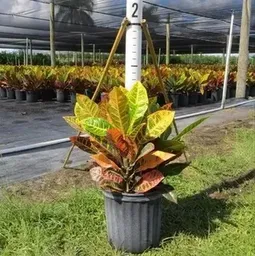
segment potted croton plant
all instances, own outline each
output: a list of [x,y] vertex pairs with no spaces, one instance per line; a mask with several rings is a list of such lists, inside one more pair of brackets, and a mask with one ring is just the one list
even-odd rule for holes
[[114,248],[133,253],[140,253],[151,247],[157,247],[160,242],[161,216],[161,205],[163,196],[176,202],[172,187],[163,179],[172,171],[171,167],[167,168],[169,163],[182,155],[185,147],[182,137],[205,119],[202,119],[191,125],[176,137],[169,139],[175,114],[170,104],[160,107],[156,102],[156,98],[149,99],[145,87],[138,81],[129,92],[124,87],[114,87],[105,100],[97,104],[84,95],[77,95],[77,102],[75,106],[75,116],[64,117],[68,124],[87,135],[71,138],[72,143],[90,154],[96,165],[90,171],[93,180],[97,182],[102,189],[105,199],[105,209],[109,242]]

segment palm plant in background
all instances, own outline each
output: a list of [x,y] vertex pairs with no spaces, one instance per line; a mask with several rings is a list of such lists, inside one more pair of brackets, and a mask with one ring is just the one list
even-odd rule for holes
[[61,21],[78,24],[83,25],[93,25],[94,23],[93,19],[91,17],[92,11],[93,13],[94,4],[94,0],[64,0],[66,1],[60,0],[58,0],[54,3],[59,6],[56,16],[56,20]]

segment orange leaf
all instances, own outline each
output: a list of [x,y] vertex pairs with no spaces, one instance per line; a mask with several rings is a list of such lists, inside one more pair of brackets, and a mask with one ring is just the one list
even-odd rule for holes
[[173,158],[177,156],[174,154],[161,151],[155,151],[146,155],[138,161],[138,165],[137,172],[145,171],[149,169],[152,169],[158,166],[164,162]]
[[117,149],[121,156],[126,158],[127,156],[129,159],[133,159],[136,155],[138,150],[137,148],[137,145],[130,139],[124,136],[117,128],[113,128],[108,130],[107,135],[108,139],[112,142],[113,146]]
[[88,153],[93,154],[97,153],[97,151],[95,147],[91,144],[91,141],[89,137],[77,136],[72,136],[74,137],[70,137],[70,139],[71,143],[78,147],[80,149]]
[[138,193],[144,193],[149,191],[157,186],[164,178],[164,177],[160,171],[156,170],[152,170],[142,175],[142,179],[141,180],[137,185],[135,188],[135,192]]
[[161,107],[161,110],[170,110],[168,111],[173,110],[172,106],[173,108],[173,103],[169,103]]
[[121,183],[123,182],[123,178],[119,175],[110,170],[104,170],[102,173],[102,178],[103,176],[104,180],[111,181],[115,183]]
[[101,153],[100,153],[96,155],[92,155],[91,158],[100,166],[104,169],[108,169],[111,168],[117,170],[115,169],[120,169],[115,163],[103,154]]

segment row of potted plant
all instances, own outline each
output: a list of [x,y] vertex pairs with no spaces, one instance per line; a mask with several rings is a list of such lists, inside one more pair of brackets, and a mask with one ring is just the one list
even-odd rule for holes
[[[27,99],[30,102],[37,101],[40,96],[44,100],[52,100],[55,96],[58,102],[65,102],[68,98],[68,93],[72,102],[75,102],[75,93],[85,93],[88,95],[92,95],[99,81],[104,68],[99,66],[85,67],[59,67],[55,68],[36,66],[0,66],[0,98],[5,98],[21,100]],[[160,68],[161,73],[166,89],[172,98],[176,107],[180,106],[193,105],[199,103],[204,103],[213,101],[217,101],[221,99],[224,76],[224,72],[220,66],[182,66],[184,65],[168,66],[162,65]],[[142,73],[142,81],[150,96],[154,96],[159,95],[159,101],[161,100],[159,83],[154,66],[147,66]],[[102,91],[107,93],[115,86],[124,86],[124,66],[113,67],[109,70],[102,87]],[[234,66],[229,74],[228,89],[228,97],[235,97],[236,73]],[[247,83],[250,96],[255,96],[255,72],[249,69]]]

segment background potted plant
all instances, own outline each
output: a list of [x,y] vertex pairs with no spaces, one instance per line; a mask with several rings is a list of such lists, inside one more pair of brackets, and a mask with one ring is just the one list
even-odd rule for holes
[[89,134],[85,137],[72,137],[71,141],[80,148],[91,154],[96,166],[90,170],[92,178],[102,188],[105,199],[105,207],[109,242],[114,248],[133,253],[140,253],[149,248],[158,246],[160,241],[161,213],[162,195],[170,200],[176,202],[172,187],[164,182],[164,177],[171,173],[172,169],[168,164],[182,154],[185,147],[182,137],[203,121],[202,119],[188,127],[179,135],[169,140],[175,112],[171,108],[172,103],[161,107],[156,103],[156,98],[149,99],[146,90],[141,83],[137,82],[129,93],[124,87],[116,87],[109,93],[109,97],[99,104],[97,104],[84,95],[77,95],[77,102],[75,108],[75,116],[65,117],[66,122],[79,131]]

